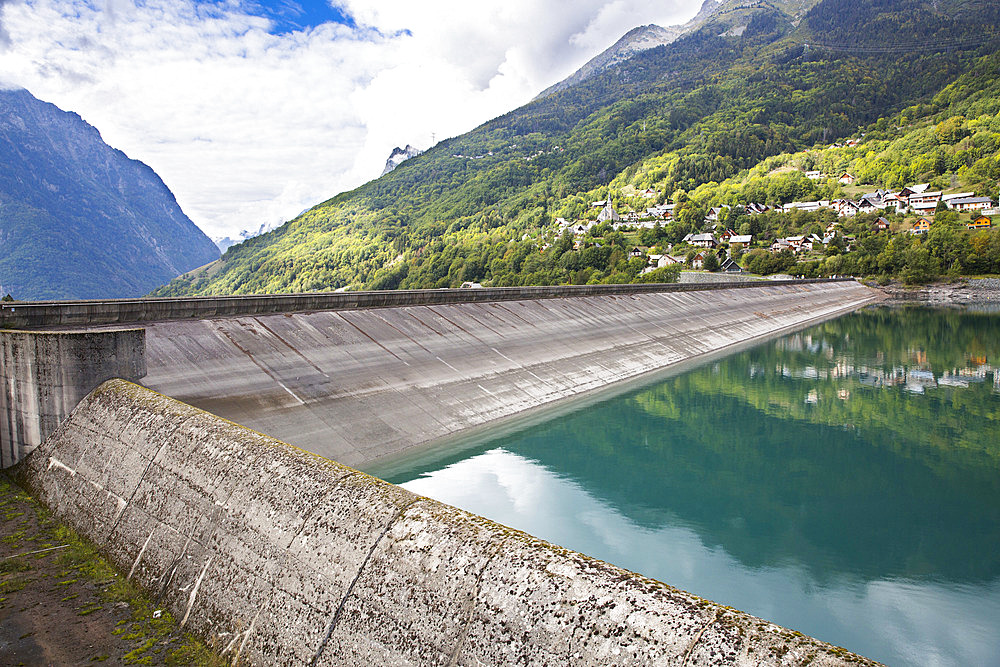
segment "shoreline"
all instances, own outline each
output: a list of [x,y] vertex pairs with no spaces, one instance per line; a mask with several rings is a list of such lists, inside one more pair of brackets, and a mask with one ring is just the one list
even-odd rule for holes
[[938,282],[925,285],[909,287],[897,283],[875,287],[887,296],[884,303],[890,305],[921,305],[937,307],[965,308],[993,312],[1000,312],[1000,278],[971,278],[950,282]]

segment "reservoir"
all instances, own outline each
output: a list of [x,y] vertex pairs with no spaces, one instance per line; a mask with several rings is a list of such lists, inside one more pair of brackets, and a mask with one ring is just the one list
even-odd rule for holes
[[1000,665],[1000,315],[912,307],[867,309],[748,349],[610,398],[582,403],[543,423],[479,435],[418,456],[368,467],[368,471],[406,488],[892,665]]

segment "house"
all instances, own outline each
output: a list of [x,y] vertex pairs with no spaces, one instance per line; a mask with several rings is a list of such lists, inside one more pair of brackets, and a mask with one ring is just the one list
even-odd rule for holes
[[964,197],[950,200],[948,204],[950,208],[960,211],[969,211],[989,209],[992,205],[992,200],[988,197]]
[[909,207],[911,198],[912,197],[925,191],[929,188],[929,184],[918,184],[904,187],[895,195],[898,200],[897,205],[897,209],[904,209]]
[[967,228],[971,230],[986,229],[991,228],[992,224],[991,218],[985,216],[980,216],[967,224]]
[[837,212],[838,216],[845,217],[855,216],[859,211],[859,206],[854,201],[847,199],[839,199],[832,202],[832,208]]
[[947,203],[954,199],[972,197],[976,196],[974,192],[962,192],[960,193],[954,193],[943,195],[941,199]]
[[745,208],[746,213],[749,215],[756,215],[760,214],[765,213],[771,210],[771,207],[764,204],[753,203],[749,203]]
[[654,199],[660,195],[660,191],[652,189],[646,189],[640,193],[639,192],[640,196],[646,199]]
[[591,208],[604,208],[610,203],[609,200],[598,200],[600,201],[595,201],[591,203]]
[[914,194],[919,194],[924,192],[929,189],[929,183],[923,183],[904,187],[899,194],[901,197],[905,195],[907,199]]
[[673,204],[665,204],[647,208],[645,212],[647,217],[654,218],[659,218],[666,219],[670,218],[675,207]]
[[621,219],[619,215],[609,201],[599,214],[597,220],[601,222],[609,221],[613,222],[618,221]]
[[783,250],[792,250],[791,246],[787,240],[782,238],[777,239],[771,244],[770,249],[773,252],[779,252]]
[[799,253],[797,252],[807,251],[812,249],[812,240],[804,235],[799,235],[797,236],[791,236],[784,239],[792,250],[794,252]]
[[814,180],[819,180],[823,178],[823,174],[818,170],[812,171],[805,171],[805,175],[807,179]]
[[857,203],[859,212],[866,213],[871,213],[881,209],[887,206],[882,194],[877,192],[864,195]]
[[802,202],[792,202],[783,206],[782,209],[785,212],[789,212],[797,209],[809,212],[817,211],[821,209],[830,207],[831,202],[828,200],[818,200],[820,201]]
[[905,205],[899,197],[899,193],[894,193],[888,192],[882,198],[883,208],[894,207],[897,212],[901,212],[905,209]]
[[916,209],[919,206],[928,204],[932,204],[936,206],[937,202],[941,200],[942,196],[942,192],[938,191],[926,191],[912,195],[909,199],[910,206]]
[[691,264],[692,268],[697,269],[702,269],[704,265],[704,253],[698,253],[692,260]]
[[633,247],[629,252],[629,257],[634,258],[643,257],[645,253],[638,247]]
[[867,198],[862,198],[857,203],[857,208],[860,213],[870,213],[880,209],[881,200],[875,200]]
[[838,180],[839,183],[843,185],[850,185],[855,182],[855,178],[850,174],[845,172],[846,173],[842,174]]
[[719,234],[718,239],[720,243],[730,242],[732,237],[735,236],[735,232],[732,230],[724,230]]
[[732,248],[746,249],[752,243],[752,235],[734,235],[729,238],[730,247]]
[[911,234],[924,234],[928,232],[929,228],[929,221],[925,218],[919,218],[914,224],[912,229],[910,231]]
[[711,208],[706,216],[705,221],[708,222],[714,222],[718,221],[720,215],[723,209],[727,209],[731,208],[727,205],[724,205],[720,207],[715,207]]
[[713,234],[708,233],[706,234],[700,234],[690,235],[684,239],[692,245],[705,248],[715,248],[719,244]]
[[743,269],[733,260],[731,258],[727,258],[720,263],[720,270],[721,272],[738,274],[736,273],[743,273]]
[[890,228],[890,222],[885,218],[880,216],[874,223],[875,228],[880,231],[887,230]]
[[686,259],[682,256],[660,255],[650,255],[649,258],[651,269],[660,268],[675,264],[683,264]]

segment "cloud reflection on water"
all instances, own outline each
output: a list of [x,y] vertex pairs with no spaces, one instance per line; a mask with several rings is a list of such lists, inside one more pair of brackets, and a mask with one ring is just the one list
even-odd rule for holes
[[1000,647],[994,639],[1000,614],[1000,579],[984,586],[954,585],[944,582],[884,579],[865,580],[843,574],[817,582],[801,564],[788,560],[763,567],[746,567],[720,547],[707,547],[692,528],[671,516],[656,528],[641,527],[612,506],[588,493],[581,485],[528,458],[498,447],[402,484],[407,489],[445,502],[701,595],[892,664],[953,665],[1000,663]]

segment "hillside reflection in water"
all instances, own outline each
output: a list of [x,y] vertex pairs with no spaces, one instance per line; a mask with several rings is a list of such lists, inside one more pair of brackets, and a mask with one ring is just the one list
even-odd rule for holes
[[1000,381],[1000,316],[922,309],[863,310],[525,430],[462,448],[460,453],[394,475],[389,479],[413,490],[891,664],[1000,664]]

